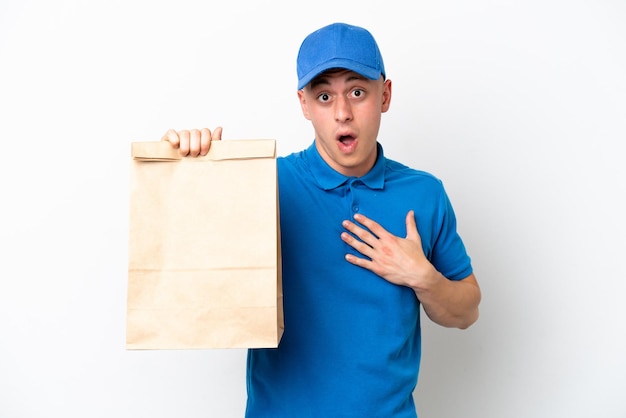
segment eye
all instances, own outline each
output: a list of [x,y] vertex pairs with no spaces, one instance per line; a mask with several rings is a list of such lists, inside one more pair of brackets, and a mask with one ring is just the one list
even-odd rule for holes
[[359,98],[363,96],[365,93],[363,89],[356,89],[351,92],[351,96],[355,98]]
[[319,97],[317,97],[320,102],[328,102],[330,99],[330,95],[327,93],[322,93],[317,96]]

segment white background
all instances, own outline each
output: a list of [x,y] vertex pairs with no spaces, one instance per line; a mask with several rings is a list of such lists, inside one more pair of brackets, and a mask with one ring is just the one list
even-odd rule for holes
[[440,176],[450,195],[483,292],[480,321],[466,331],[436,327],[425,318],[422,374],[415,394],[421,418],[626,417],[626,302],[625,142],[626,136],[626,4],[623,0],[330,1],[273,3],[256,1],[86,1],[2,0],[0,7],[0,134],[2,139],[0,237],[0,417],[242,417],[245,403],[245,350],[130,352],[124,348],[130,141],[159,140],[166,129],[223,126],[225,139],[276,138],[281,156],[311,144],[312,127],[302,117],[296,98],[295,58],[300,43],[307,33],[336,20],[366,26],[377,37],[394,90],[391,110],[384,115],[380,138],[388,156]]

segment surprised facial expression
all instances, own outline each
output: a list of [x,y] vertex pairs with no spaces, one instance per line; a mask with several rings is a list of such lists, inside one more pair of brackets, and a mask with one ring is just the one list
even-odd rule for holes
[[335,170],[346,176],[360,177],[366,174],[375,164],[377,153],[377,138],[382,114],[388,110],[391,97],[391,80],[370,80],[354,72],[340,69],[326,72],[316,78],[303,89],[298,91],[298,95],[303,113],[306,119],[310,120],[314,128],[316,147],[323,159]]

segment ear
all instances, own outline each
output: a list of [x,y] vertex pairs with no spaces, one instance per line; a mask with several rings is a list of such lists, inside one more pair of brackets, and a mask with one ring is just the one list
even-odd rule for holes
[[383,85],[382,100],[382,104],[381,109],[382,113],[387,112],[389,109],[391,101],[392,93],[392,84],[391,80],[387,79],[388,80],[385,80]]
[[304,93],[303,89],[301,89],[297,91],[298,98],[300,103],[303,115],[307,120],[310,120],[310,113],[309,113],[307,101],[305,93]]

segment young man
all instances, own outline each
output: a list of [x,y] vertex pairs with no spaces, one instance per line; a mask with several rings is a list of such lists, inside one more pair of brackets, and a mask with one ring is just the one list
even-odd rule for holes
[[[445,327],[466,328],[477,320],[481,294],[468,255],[456,229],[455,215],[441,182],[431,175],[386,158],[377,139],[382,114],[389,109],[392,95],[392,80],[387,80],[382,57],[374,37],[364,28],[338,23],[316,30],[303,41],[297,58],[298,96],[304,117],[311,121],[316,138],[308,149],[277,159],[281,221],[285,331],[278,349],[249,349],[247,377],[248,399],[246,416],[278,418],[392,418],[417,417],[412,396],[417,381],[420,359],[420,303],[431,320]],[[207,154],[211,141],[221,139],[222,129],[205,130],[168,131],[163,138],[179,149],[182,155],[194,156]]]

